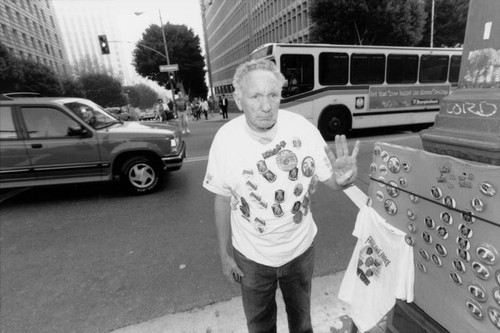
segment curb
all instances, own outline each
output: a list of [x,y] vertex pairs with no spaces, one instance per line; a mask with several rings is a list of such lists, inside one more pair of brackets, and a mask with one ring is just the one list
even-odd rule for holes
[[[241,297],[236,297],[230,300],[183,312],[168,314],[159,318],[115,330],[111,333],[165,333],[169,332],[184,333],[230,333],[240,333],[247,332],[246,322],[243,311]],[[352,321],[347,317],[348,305],[337,298],[344,271],[328,276],[312,278],[312,307],[311,312],[314,332],[319,333],[346,333],[351,332]],[[279,333],[288,332],[286,312],[280,291],[278,290],[277,296],[278,310],[277,324]]]

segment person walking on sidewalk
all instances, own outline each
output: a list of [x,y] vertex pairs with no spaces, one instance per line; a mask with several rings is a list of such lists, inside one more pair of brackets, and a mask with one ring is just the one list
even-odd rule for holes
[[164,122],[168,120],[167,118],[167,114],[168,106],[164,103],[162,99],[158,99],[158,104],[156,110],[156,114],[155,118]]
[[206,121],[207,119],[208,121],[208,113],[209,105],[207,100],[202,98],[201,105],[201,109],[204,115]]
[[225,96],[223,93],[219,100],[219,106],[222,112],[223,119],[228,119],[228,112],[227,114],[228,108],[228,100]]
[[278,285],[282,292],[286,307],[290,332],[312,332],[310,311],[311,303],[311,284],[314,266],[314,240],[317,230],[311,210],[311,198],[320,180],[334,190],[341,190],[351,185],[357,177],[357,157],[359,146],[358,140],[350,154],[345,136],[336,136],[335,141],[335,154],[331,151],[315,126],[301,116],[279,108],[281,92],[285,79],[273,62],[261,59],[247,62],[238,67],[233,77],[234,97],[237,106],[244,114],[230,121],[219,129],[212,143],[203,185],[206,189],[215,194],[215,223],[217,232],[222,271],[227,278],[240,284],[244,311],[249,332],[276,332],[277,307],[275,298]]
[[179,98],[177,101],[177,106],[178,116],[181,128],[181,131],[184,135],[186,133],[190,133],[190,131],[188,127],[188,104],[190,108],[189,98],[183,99]]
[[208,100],[209,110],[210,118],[212,118],[215,110],[215,101],[213,97],[214,96],[210,96]]

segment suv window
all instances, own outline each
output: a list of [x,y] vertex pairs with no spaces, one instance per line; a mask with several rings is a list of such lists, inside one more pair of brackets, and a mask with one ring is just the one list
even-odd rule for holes
[[84,121],[95,129],[100,129],[119,122],[118,120],[109,114],[97,105],[92,103],[88,100],[88,104],[77,102],[65,103],[65,106],[72,110],[74,113],[76,115]]
[[46,107],[23,107],[21,112],[25,121],[28,134],[30,138],[60,137],[64,137],[68,136],[68,132],[70,127],[80,126],[77,122],[61,111],[57,109]]
[[12,115],[12,111],[11,107],[0,107],[0,139],[17,139],[18,137],[16,132]]

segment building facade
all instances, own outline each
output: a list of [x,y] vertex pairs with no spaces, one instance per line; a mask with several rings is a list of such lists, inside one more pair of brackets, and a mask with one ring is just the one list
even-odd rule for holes
[[247,59],[250,53],[262,44],[273,42],[298,43],[304,43],[309,41],[309,26],[308,7],[310,0],[200,0],[205,41],[205,50],[207,59],[209,75],[209,84],[213,88],[212,93],[216,95],[232,93],[232,79],[236,67]]
[[[54,5],[60,24],[63,38],[71,65],[75,74],[86,72],[103,72],[120,80],[123,84],[128,85],[132,83],[135,72],[131,66],[130,45],[120,42],[127,39],[123,35],[121,27],[123,23],[115,12],[119,4],[114,1],[93,1],[91,7],[87,1],[75,0],[70,1],[60,0],[54,0]],[[106,35],[109,43],[110,54],[102,54],[97,35]]]
[[66,53],[63,40],[62,35],[54,9],[52,0],[5,0],[0,5],[0,40],[9,50],[13,55],[23,59],[28,59],[47,66],[60,75],[65,75],[70,73],[70,66]]

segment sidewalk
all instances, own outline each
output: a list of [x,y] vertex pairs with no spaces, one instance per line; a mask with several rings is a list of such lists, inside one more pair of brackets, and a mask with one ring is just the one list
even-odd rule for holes
[[[184,312],[170,314],[145,322],[111,331],[114,333],[230,333],[242,333],[247,332],[241,297],[236,297],[231,300],[210,305],[205,307]],[[315,333],[351,333],[352,322],[348,316],[348,305],[338,299],[337,295],[344,272],[340,272],[333,275],[314,278],[312,285],[312,320]],[[286,314],[281,295],[278,291],[278,333],[288,332]],[[383,320],[368,333],[385,333],[385,321]]]

